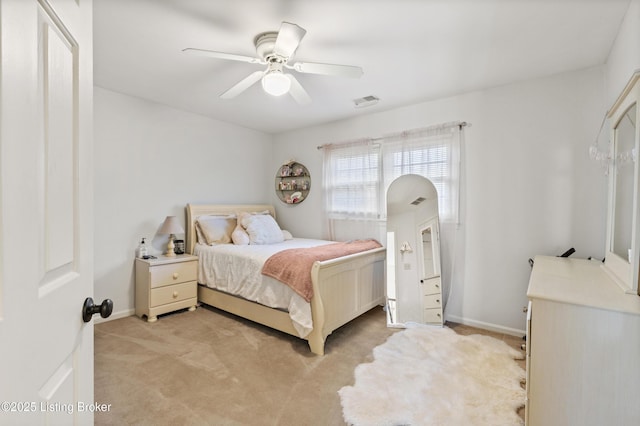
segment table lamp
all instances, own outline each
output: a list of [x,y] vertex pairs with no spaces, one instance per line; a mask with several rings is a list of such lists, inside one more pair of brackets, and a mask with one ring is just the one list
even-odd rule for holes
[[168,241],[166,256],[175,256],[174,247],[175,249],[174,242],[175,234],[181,234],[185,231],[176,217],[177,216],[167,216],[164,222],[159,231],[159,234],[169,234],[169,243]]

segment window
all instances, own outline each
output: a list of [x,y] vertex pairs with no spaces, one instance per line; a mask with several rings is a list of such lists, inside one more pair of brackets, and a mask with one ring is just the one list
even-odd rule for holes
[[[324,173],[325,211],[329,226],[328,237],[332,239],[349,239],[335,231],[340,228],[349,230],[349,238],[371,237],[380,239],[380,225],[369,226],[355,221],[377,221],[384,220],[386,216],[386,190],[394,179],[404,174],[417,174],[430,179],[438,190],[439,206],[441,221],[457,221],[458,207],[459,140],[460,124],[454,123],[406,132],[383,138],[381,144],[369,139],[342,144],[325,146]],[[347,226],[344,221],[351,221]]]
[[446,146],[427,146],[403,152],[393,152],[388,161],[391,161],[391,175],[388,180],[389,184],[398,177],[405,174],[414,174],[423,176],[431,180],[437,190],[439,195],[439,199],[448,199],[448,187],[447,183],[449,179],[449,165],[450,148]]
[[427,178],[432,181],[438,192],[439,212],[442,220],[450,220],[456,217],[457,205],[457,187],[458,171],[456,135],[459,129],[450,127],[434,133],[430,132],[404,134],[385,142],[383,150],[384,176],[385,190],[397,177],[408,174],[416,174]]
[[360,143],[337,147],[327,150],[325,158],[325,189],[327,196],[327,212],[332,218],[359,217],[377,218],[380,210],[380,196],[381,168],[380,145],[365,141]]

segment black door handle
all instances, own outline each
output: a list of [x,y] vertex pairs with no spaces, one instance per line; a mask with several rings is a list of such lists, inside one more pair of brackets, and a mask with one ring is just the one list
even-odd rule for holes
[[89,322],[94,314],[100,313],[102,318],[106,318],[110,316],[112,312],[113,308],[113,303],[111,299],[106,299],[99,305],[94,305],[94,301],[91,297],[87,297],[84,302],[82,312],[83,322]]

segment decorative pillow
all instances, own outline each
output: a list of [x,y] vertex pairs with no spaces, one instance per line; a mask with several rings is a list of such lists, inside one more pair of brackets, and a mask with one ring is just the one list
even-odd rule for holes
[[289,240],[293,239],[293,238],[292,234],[288,231],[286,230],[282,230],[284,240]]
[[263,211],[257,212],[238,212],[237,215],[237,223],[243,227],[244,230],[244,226],[242,225],[242,221],[245,216],[258,215],[269,215],[270,217],[270,212],[267,210]]
[[240,224],[238,224],[231,234],[231,239],[235,245],[240,246],[244,246],[248,245],[250,241],[249,239],[249,235]]
[[197,242],[203,244],[207,244],[203,233],[198,222],[196,221],[195,225],[196,237]]
[[258,245],[272,244],[284,241],[284,236],[282,231],[273,217],[268,214],[251,214],[246,213],[239,215],[239,223],[246,231],[249,237],[249,244]]
[[[211,215],[198,217],[196,224],[196,230],[200,242],[208,245],[219,244],[226,244],[232,242],[231,235],[234,229],[237,225],[237,221],[235,215],[223,216],[218,216]],[[204,239],[200,240],[201,235]],[[197,232],[199,228],[200,233]]]

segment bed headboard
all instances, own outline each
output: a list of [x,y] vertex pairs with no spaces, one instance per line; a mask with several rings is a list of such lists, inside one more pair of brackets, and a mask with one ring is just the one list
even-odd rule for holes
[[268,210],[275,219],[275,210],[273,205],[262,204],[223,205],[210,205],[187,204],[186,209],[187,226],[186,231],[186,253],[193,254],[196,241],[196,237],[195,224],[198,217],[204,215],[229,215],[241,212],[255,212]]

